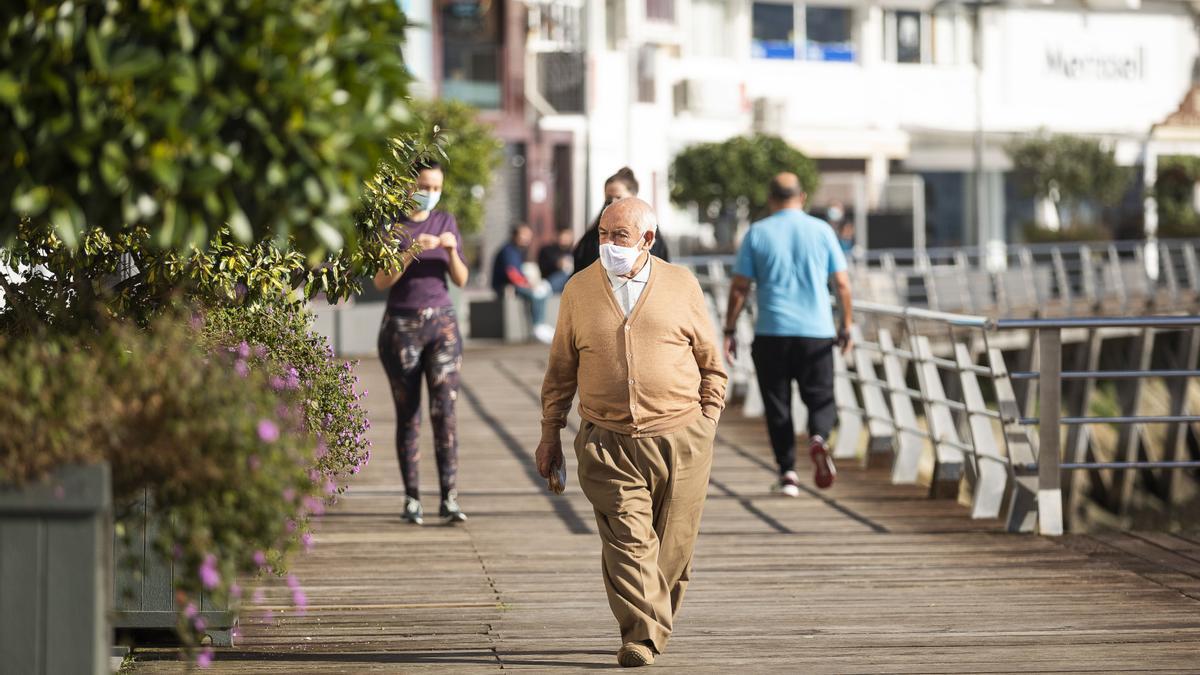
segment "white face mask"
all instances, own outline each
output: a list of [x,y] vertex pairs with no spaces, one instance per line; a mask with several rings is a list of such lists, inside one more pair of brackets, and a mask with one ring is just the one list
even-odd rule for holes
[[426,211],[431,210],[435,207],[439,200],[441,195],[441,191],[426,191],[422,190],[414,193],[412,197],[418,211]]
[[630,247],[623,247],[610,243],[600,245],[600,260],[603,267],[608,271],[619,276],[629,274],[633,268],[642,251],[638,246]]

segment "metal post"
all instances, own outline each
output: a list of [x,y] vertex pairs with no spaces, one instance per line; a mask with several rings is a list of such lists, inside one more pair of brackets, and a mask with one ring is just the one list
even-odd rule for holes
[[1061,372],[1061,336],[1059,327],[1038,329],[1038,338],[1040,361],[1039,390],[1040,397],[1038,471],[1038,523],[1040,534],[1055,536],[1063,534],[1062,500],[1060,458]]

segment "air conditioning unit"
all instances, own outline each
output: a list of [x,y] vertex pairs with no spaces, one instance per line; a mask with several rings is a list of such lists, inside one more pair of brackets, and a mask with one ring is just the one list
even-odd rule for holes
[[753,100],[753,128],[756,132],[780,135],[785,127],[787,107],[786,100],[762,97]]

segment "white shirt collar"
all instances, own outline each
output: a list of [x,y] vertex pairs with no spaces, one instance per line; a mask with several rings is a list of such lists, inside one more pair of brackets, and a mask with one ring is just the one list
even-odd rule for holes
[[635,282],[641,284],[647,283],[649,278],[652,256],[648,256],[646,263],[638,273],[633,278],[627,278],[613,273],[606,269],[605,272],[613,288],[618,289],[630,282]]

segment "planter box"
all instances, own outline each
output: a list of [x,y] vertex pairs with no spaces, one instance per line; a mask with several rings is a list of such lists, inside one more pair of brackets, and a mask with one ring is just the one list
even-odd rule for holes
[[108,465],[63,467],[45,481],[20,488],[0,487],[0,671],[36,675],[51,673],[110,673],[111,627],[108,619],[111,606],[112,512],[110,477]]
[[[128,537],[125,541],[115,536],[116,570],[114,581],[114,595],[116,603],[115,626],[121,629],[144,630],[175,630],[177,623],[174,583],[175,570],[173,561],[165,560],[155,552],[152,543],[157,533],[157,520],[150,491],[146,490],[132,509],[131,516],[125,520]],[[214,605],[206,595],[202,595],[198,603],[199,613],[207,622],[206,633],[214,646],[232,646],[232,630],[237,618],[224,608]]]

